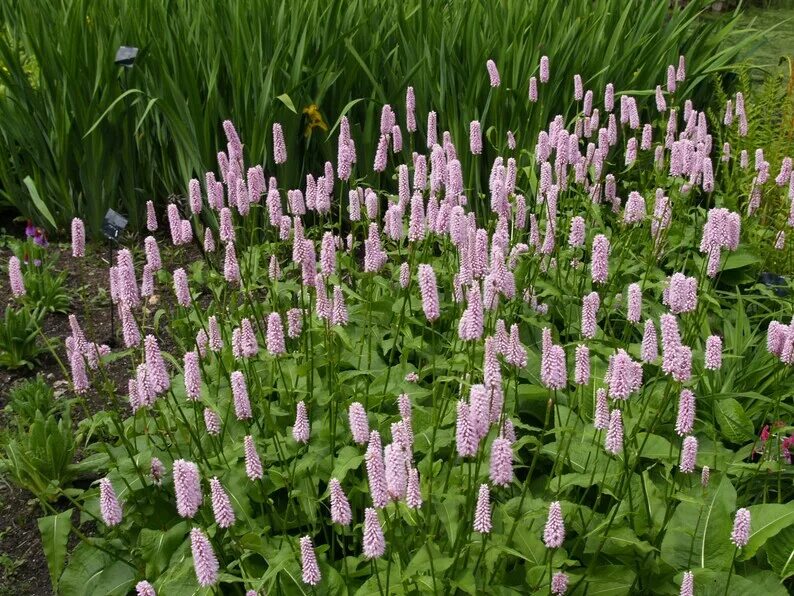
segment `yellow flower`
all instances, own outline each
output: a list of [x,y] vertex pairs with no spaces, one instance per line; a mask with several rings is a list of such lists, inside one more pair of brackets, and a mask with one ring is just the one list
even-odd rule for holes
[[319,107],[315,104],[311,104],[303,108],[302,112],[306,115],[308,121],[304,133],[305,137],[310,137],[314,128],[321,128],[322,130],[327,132],[329,128],[322,115],[319,110]]

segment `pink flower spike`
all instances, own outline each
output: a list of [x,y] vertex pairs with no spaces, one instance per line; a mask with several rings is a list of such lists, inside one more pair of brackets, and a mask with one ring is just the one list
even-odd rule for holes
[[274,123],[272,128],[273,134],[273,149],[274,161],[277,165],[285,163],[287,159],[287,154],[283,131],[282,127],[280,123]]
[[203,413],[206,429],[209,435],[216,436],[220,434],[222,422],[220,416],[215,412],[209,408],[205,408]]
[[690,435],[684,438],[681,452],[680,471],[683,473],[691,473],[695,470],[698,446],[698,442],[696,437]]
[[680,591],[680,596],[694,596],[694,577],[693,572],[689,571],[685,571],[683,575],[682,580]]
[[305,536],[300,539],[301,562],[302,570],[302,582],[308,585],[315,586],[319,584],[321,580],[321,573],[318,565],[311,538],[309,536]]
[[487,484],[481,484],[479,488],[478,497],[475,512],[473,527],[474,531],[483,534],[490,533],[492,529],[491,510],[489,488]]
[[10,287],[14,297],[20,297],[25,295],[26,291],[21,270],[21,263],[19,258],[13,255],[9,260],[8,270]]
[[72,256],[76,258],[80,258],[85,256],[85,233],[84,224],[82,220],[78,218],[74,218],[71,223],[72,245]]
[[310,432],[310,427],[306,407],[304,401],[298,401],[296,408],[296,417],[292,432],[294,438],[296,442],[304,444],[308,443]]
[[207,587],[215,585],[218,581],[219,564],[209,540],[205,534],[198,528],[191,529],[191,549],[196,577],[200,586]]
[[717,370],[721,368],[722,360],[722,338],[716,335],[707,337],[705,349],[705,368],[709,370]]
[[486,64],[487,69],[489,76],[490,81],[490,85],[492,88],[499,87],[501,83],[499,73],[497,69],[496,65],[494,61],[489,59]]
[[112,527],[121,523],[123,516],[121,506],[109,478],[103,478],[100,482],[100,510],[103,520],[107,526]]
[[675,429],[678,435],[683,436],[691,433],[694,426],[696,411],[696,399],[694,393],[688,389],[683,389],[680,394],[678,406],[678,411]]
[[550,589],[553,596],[563,596],[567,591],[569,582],[569,578],[567,574],[561,571],[554,573],[552,578],[551,583]]
[[749,542],[751,523],[751,516],[749,510],[745,508],[741,508],[736,511],[733,528],[730,539],[733,544],[739,548],[745,547]]
[[241,371],[233,371],[230,377],[235,413],[238,420],[247,420],[252,418],[252,412],[248,393],[245,378]]
[[369,426],[366,412],[362,404],[358,402],[353,402],[348,409],[348,416],[351,432],[354,442],[360,445],[366,444],[369,439]]
[[490,466],[489,476],[492,483],[497,486],[507,486],[512,482],[513,476],[512,462],[513,458],[512,448],[509,441],[503,438],[495,438],[491,447]]
[[616,409],[611,412],[610,417],[609,424],[605,440],[605,450],[609,453],[615,455],[619,453],[623,450],[623,428],[621,411]]
[[352,520],[352,513],[350,505],[338,479],[332,478],[329,483],[331,519],[333,523],[348,527]]
[[136,596],[157,596],[155,590],[151,584],[148,581],[144,580],[136,583]]
[[193,518],[201,505],[202,497],[199,472],[198,468],[196,464],[182,459],[174,460],[173,467],[174,489],[176,494],[177,508],[179,515],[185,518]]
[[546,523],[544,529],[543,539],[546,547],[550,549],[555,548],[559,548],[564,543],[565,531],[561,506],[559,501],[555,501],[550,504]]
[[283,324],[279,313],[275,312],[269,314],[267,325],[266,344],[268,352],[275,357],[286,353],[286,349]]
[[223,528],[227,528],[234,524],[236,518],[229,497],[217,477],[213,477],[210,481],[212,507],[215,519],[219,527]]
[[408,482],[406,494],[406,503],[409,508],[416,509],[420,508],[423,502],[421,494],[419,474],[417,468],[410,468],[408,475]]
[[263,478],[263,467],[259,456],[256,450],[256,446],[252,436],[249,435],[244,438],[244,449],[246,473],[250,480],[255,480]]
[[363,545],[362,550],[363,554],[366,559],[372,559],[381,557],[385,552],[386,547],[385,538],[378,517],[377,511],[373,508],[366,508],[363,535]]
[[418,270],[419,284],[423,310],[427,319],[431,323],[440,317],[440,313],[438,291],[435,273],[431,265],[425,264],[420,264]]

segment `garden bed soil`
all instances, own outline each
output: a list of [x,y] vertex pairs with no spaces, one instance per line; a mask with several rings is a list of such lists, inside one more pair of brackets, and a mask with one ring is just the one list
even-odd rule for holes
[[[44,514],[31,493],[12,484],[9,479],[0,476],[0,596],[36,596],[53,594],[48,569],[41,542],[36,519]],[[67,273],[66,287],[71,299],[70,310],[77,316],[89,340],[107,344],[111,339],[111,316],[108,287],[108,255],[105,245],[90,245],[86,247],[86,257],[80,260],[72,258],[70,246],[50,244],[49,249],[54,262],[53,271]],[[20,380],[40,374],[55,387],[56,395],[69,394],[69,386],[58,360],[47,350],[33,369],[6,370],[0,368],[0,433],[5,432],[9,422],[6,407],[10,388]],[[53,313],[46,316],[42,323],[42,330],[52,343],[62,364],[67,365],[63,340],[71,334],[67,313]],[[121,358],[106,364],[106,373],[117,389],[118,395],[125,395],[130,366],[129,358]],[[189,246],[187,254],[166,249],[167,242],[161,241],[163,268],[170,270],[200,256],[197,247]],[[108,397],[91,388],[85,397],[89,416],[109,406]],[[5,305],[14,303],[8,285],[4,279],[0,286],[0,304]],[[161,288],[159,307],[167,308],[174,300],[168,288]],[[87,415],[82,407],[72,409],[72,422],[76,425]],[[168,336],[159,337],[162,349],[169,351],[174,347]],[[0,262],[6,263],[12,254],[6,247],[0,251]],[[118,316],[113,324],[116,336],[120,340]]]

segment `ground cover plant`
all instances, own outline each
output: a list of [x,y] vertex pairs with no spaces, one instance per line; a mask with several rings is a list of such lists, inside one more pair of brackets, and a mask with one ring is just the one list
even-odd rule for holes
[[[69,433],[69,410],[56,408],[46,391],[36,390],[44,412],[25,413],[4,466],[37,497],[45,514],[38,522],[54,588],[63,594],[342,593],[735,594],[757,590],[786,595],[794,565],[791,447],[793,315],[787,289],[752,285],[752,291],[738,292],[760,261],[756,238],[765,237],[790,261],[794,186],[790,156],[771,163],[749,140],[751,110],[740,92],[710,117],[680,91],[687,78],[685,58],[655,74],[660,84],[649,99],[587,84],[579,74],[564,82],[554,77],[554,57],[543,56],[528,70],[527,106],[571,86],[569,117],[553,116],[531,141],[490,125],[504,84],[496,61],[484,61],[478,74],[489,86],[478,118],[462,124],[457,113],[419,111],[412,87],[360,129],[343,116],[336,127],[337,155],[296,186],[283,186],[280,175],[294,159],[279,121],[267,126],[274,167],[247,160],[246,129],[223,121],[227,144],[217,165],[162,212],[148,204],[144,246],[119,249],[107,280],[121,326],[121,345],[111,348],[85,331],[92,312],[74,312],[62,357],[71,385],[71,406],[89,411],[84,396],[98,390],[109,406]],[[159,243],[202,247],[201,253],[165,271]],[[22,303],[28,294],[21,260],[13,256],[8,267],[10,289]],[[128,384],[119,388],[106,376],[107,365],[122,358],[130,361]],[[85,259],[85,223],[72,221],[73,257]],[[86,488],[73,481],[86,472],[96,479]],[[67,558],[69,535],[80,541]]]
[[[128,215],[132,228],[143,229],[145,200],[154,198],[160,210],[169,194],[212,167],[222,138],[218,123],[230,117],[245,134],[247,154],[254,162],[273,165],[267,122],[282,121],[288,153],[297,157],[280,166],[279,183],[294,188],[333,155],[335,147],[322,141],[347,113],[362,155],[374,154],[377,144],[377,117],[381,106],[403,94],[408,83],[413,84],[419,108],[444,114],[454,138],[463,139],[468,122],[488,113],[486,135],[513,130],[525,147],[557,113],[572,118],[574,106],[563,100],[571,95],[573,74],[585,72],[593,89],[614,81],[622,89],[653,90],[658,72],[685,50],[691,75],[683,84],[702,103],[710,97],[712,76],[736,64],[739,53],[757,44],[757,35],[738,26],[738,13],[718,20],[701,18],[711,0],[680,3],[636,1],[628,11],[623,0],[556,0],[540,2],[338,1],[319,3],[312,0],[277,1],[179,2],[171,0],[9,0],[0,6],[2,29],[0,36],[0,151],[9,157],[0,163],[0,203],[53,230],[67,229],[73,216],[83,217],[90,235],[96,236],[108,206]],[[528,75],[543,54],[553,56],[558,76],[544,101],[530,106],[525,100]],[[487,110],[488,82],[471,76],[488,58],[498,61],[503,81]],[[132,69],[117,67],[112,60],[120,45],[137,46],[141,51]],[[489,153],[487,162],[459,155],[464,171],[487,167],[495,156]],[[500,33],[507,22],[511,33]]]

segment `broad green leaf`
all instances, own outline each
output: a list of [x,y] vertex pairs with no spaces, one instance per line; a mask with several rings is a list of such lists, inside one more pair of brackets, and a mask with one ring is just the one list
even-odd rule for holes
[[187,521],[182,521],[172,526],[166,531],[145,528],[141,530],[138,540],[142,558],[146,563],[146,576],[155,577],[161,574],[167,567],[174,552],[184,541],[189,529]]
[[698,505],[690,502],[679,503],[667,527],[661,549],[661,559],[677,570],[684,570],[696,567],[704,567],[714,570],[729,569],[733,555],[734,548],[729,539],[731,531],[733,515],[736,509],[736,491],[728,479],[724,475],[718,485],[712,482],[706,490],[702,504]]
[[744,409],[738,401],[732,398],[717,400],[715,404],[716,415],[717,421],[721,431],[728,440],[733,443],[742,443],[753,439],[753,426],[752,422],[747,415]]
[[[135,569],[105,552],[86,543],[81,543],[71,555],[59,582],[60,594],[78,594],[86,596],[125,596],[133,586],[137,573]],[[104,542],[105,547],[109,550],[118,550],[120,545]]]
[[71,530],[71,517],[74,509],[69,509],[59,514],[38,518],[38,525],[41,535],[43,549],[46,557],[53,588],[57,592],[59,579],[63,570],[66,556],[68,537]]
[[765,549],[769,563],[772,568],[778,575],[782,581],[794,575],[794,527],[790,526],[778,533],[774,540],[770,541],[765,545]]
[[338,453],[333,470],[332,477],[337,478],[340,482],[344,482],[345,477],[350,470],[355,470],[359,468],[364,459],[364,455],[361,454],[359,449],[348,445],[342,448]]
[[588,586],[587,593],[590,596],[621,596],[625,594],[629,594],[635,580],[635,573],[630,569],[623,566],[613,565],[599,565],[590,573],[586,574],[585,580]]
[[453,558],[444,555],[433,542],[429,541],[421,545],[403,573],[403,581],[414,579],[418,575],[430,574],[430,561],[432,557],[433,569],[437,574],[441,574],[453,564]]
[[444,498],[436,501],[435,505],[437,513],[442,524],[446,531],[448,540],[450,544],[454,544],[456,539],[461,515],[461,510],[466,500],[464,496],[459,494],[450,494]]
[[751,532],[749,542],[742,550],[738,558],[744,560],[752,558],[758,550],[761,547],[782,530],[794,524],[794,501],[786,504],[761,504],[748,507],[751,515]]

